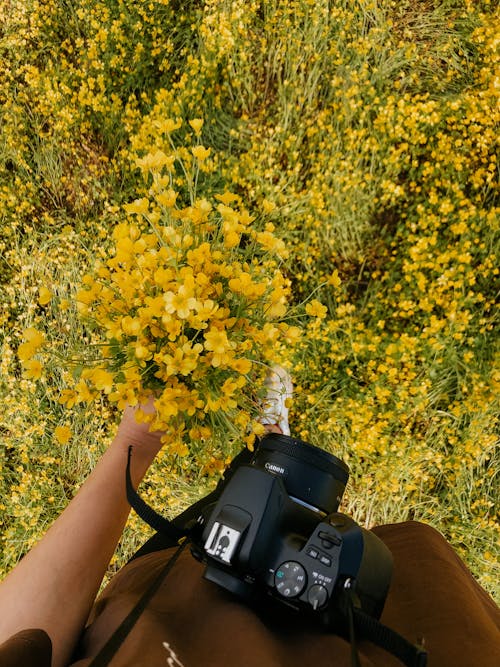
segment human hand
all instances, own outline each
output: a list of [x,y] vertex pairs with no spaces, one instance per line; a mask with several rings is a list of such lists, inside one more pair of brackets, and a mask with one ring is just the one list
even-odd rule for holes
[[128,450],[128,446],[132,445],[134,449],[134,459],[138,456],[152,461],[163,445],[161,439],[164,434],[164,431],[151,431],[149,421],[144,421],[142,415],[154,415],[156,411],[154,405],[154,398],[152,397],[145,404],[133,407],[128,405],[124,411],[117,432],[115,439],[124,447]]

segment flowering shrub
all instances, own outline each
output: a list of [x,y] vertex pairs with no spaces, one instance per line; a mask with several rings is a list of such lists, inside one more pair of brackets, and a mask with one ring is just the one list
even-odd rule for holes
[[[216,433],[219,443],[235,435],[250,444],[263,429],[255,419],[259,412],[258,387],[262,386],[266,368],[294,333],[281,319],[286,313],[287,282],[278,269],[279,258],[286,255],[285,244],[273,235],[273,225],[268,222],[260,232],[238,196],[225,192],[211,198],[197,198],[195,187],[210,151],[199,144],[192,147],[190,153],[183,147],[169,153],[158,150],[139,159],[138,164],[148,180],[147,194],[124,207],[129,217],[113,229],[112,256],[91,275],[83,276],[84,288],[77,293],[80,314],[105,331],[107,343],[103,350],[103,362],[83,370],[75,389],[65,389],[61,400],[68,405],[87,400],[102,390],[119,408],[144,402],[154,394],[156,411],[151,427],[164,432],[169,451],[181,455]],[[188,183],[184,193],[171,187],[184,180]],[[166,133],[178,125],[166,120]],[[200,129],[201,120],[190,123]]]

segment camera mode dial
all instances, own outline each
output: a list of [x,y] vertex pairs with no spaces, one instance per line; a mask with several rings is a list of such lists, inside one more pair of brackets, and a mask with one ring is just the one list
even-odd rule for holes
[[277,590],[283,597],[290,598],[298,596],[305,588],[307,581],[306,571],[300,563],[293,561],[286,561],[275,571],[275,586]]

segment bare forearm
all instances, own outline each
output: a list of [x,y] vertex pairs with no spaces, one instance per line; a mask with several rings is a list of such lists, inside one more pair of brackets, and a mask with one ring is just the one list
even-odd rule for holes
[[[49,634],[53,644],[53,666],[58,667],[66,664],[87,618],[105,572],[120,537],[130,509],[126,499],[125,486],[125,471],[128,443],[126,437],[119,434],[70,504],[41,540],[0,585],[0,643],[19,630],[30,628],[42,628]],[[154,457],[154,453],[137,449],[133,461],[132,475],[136,486]]]

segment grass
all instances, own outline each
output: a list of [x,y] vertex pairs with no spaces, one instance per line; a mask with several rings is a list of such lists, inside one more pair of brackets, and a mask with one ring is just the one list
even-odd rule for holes
[[[79,317],[75,294],[112,252],[112,230],[126,218],[122,205],[148,193],[134,160],[165,146],[160,124],[170,117],[184,120],[176,140],[210,147],[214,171],[199,178],[199,196],[225,190],[237,192],[259,224],[271,223],[290,252],[281,267],[293,289],[286,321],[304,332],[288,359],[296,384],[291,427],[297,435],[344,458],[352,470],[343,508],[364,525],[417,518],[442,530],[484,586],[499,600],[498,499],[499,495],[498,414],[498,169],[495,150],[498,132],[497,42],[498,12],[491,3],[450,0],[444,3],[349,0],[335,4],[311,0],[179,3],[111,0],[67,3],[11,0],[0,9],[0,348],[0,523],[2,527],[1,573],[11,568],[66,504],[111,438],[118,410],[104,393],[90,406],[62,407],[58,397],[76,383],[67,360],[81,360],[74,373],[81,374],[91,345],[98,356],[103,337]],[[165,457],[150,473],[143,492],[163,511],[173,516],[214,484],[202,464],[204,453],[195,448],[184,457]],[[44,332],[48,345],[39,379],[27,373],[16,353],[28,326]],[[148,534],[133,516],[111,567],[117,568]],[[55,436],[60,425],[71,429],[70,441],[61,444]],[[195,117],[205,120],[199,138],[188,126]],[[222,441],[217,452],[222,460],[234,450]]]

